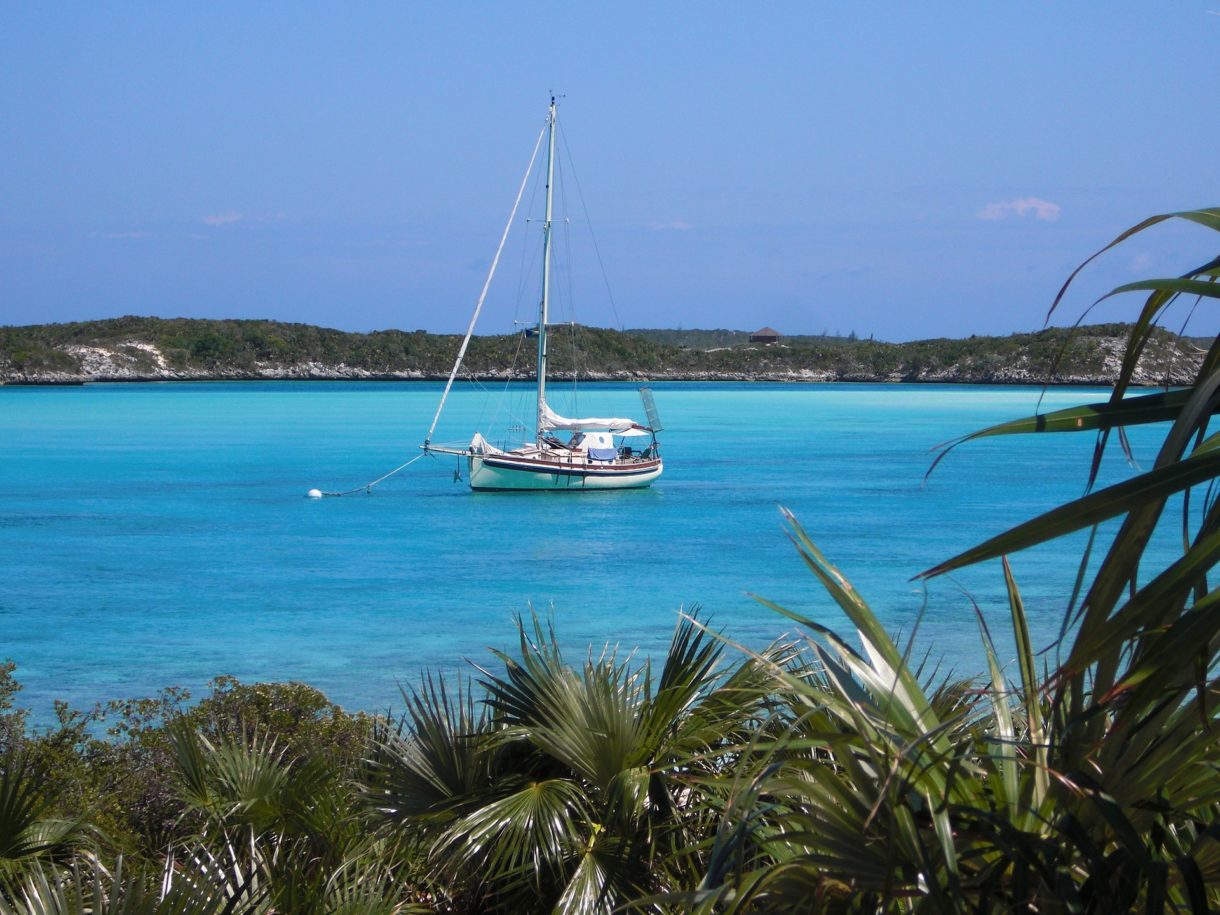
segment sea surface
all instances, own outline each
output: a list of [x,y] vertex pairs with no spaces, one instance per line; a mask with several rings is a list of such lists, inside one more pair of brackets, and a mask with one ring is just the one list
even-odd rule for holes
[[[101,700],[146,696],[173,684],[200,694],[213,676],[307,681],[346,707],[380,711],[403,706],[400,691],[427,670],[470,673],[473,664],[495,663],[488,649],[515,650],[515,617],[534,611],[551,618],[571,659],[609,646],[644,656],[662,652],[680,615],[696,610],[736,645],[760,647],[795,627],[750,596],[755,593],[850,635],[845,619],[812,577],[785,536],[778,506],[788,507],[895,634],[916,635],[916,649],[962,676],[982,670],[976,606],[1007,657],[1011,655],[1007,604],[998,561],[923,585],[910,579],[923,569],[1083,491],[1093,443],[1092,434],[993,438],[958,447],[926,478],[936,445],[996,422],[1060,407],[1104,399],[1103,390],[964,386],[665,383],[652,386],[663,423],[664,477],[649,490],[611,493],[475,494],[455,478],[456,459],[425,457],[365,493],[309,500],[308,489],[348,490],[375,479],[417,454],[442,388],[432,383],[248,383],[100,384],[65,388],[0,387],[0,657],[16,661],[21,703],[47,724],[55,698],[84,709]],[[1012,558],[1038,646],[1050,647],[1058,635],[1084,542],[1077,535]],[[451,396],[435,440],[465,441],[501,414],[515,416],[495,392],[460,385]],[[578,409],[587,415],[642,415],[633,385],[600,383],[580,389]],[[1159,430],[1149,428],[1132,438],[1137,459],[1150,464]],[[1102,479],[1117,482],[1133,472],[1115,447]],[[508,385],[509,397],[530,398],[530,390]],[[556,394],[553,406],[566,415],[573,407]],[[1169,557],[1173,537],[1157,545]]]

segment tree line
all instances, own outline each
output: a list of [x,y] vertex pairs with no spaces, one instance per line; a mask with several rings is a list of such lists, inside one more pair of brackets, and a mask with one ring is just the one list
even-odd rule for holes
[[[549,367],[558,376],[674,378],[807,378],[811,380],[1007,382],[1110,381],[1117,374],[1117,357],[1133,333],[1132,325],[1101,324],[1070,328],[1048,328],[1039,332],[893,343],[822,335],[785,337],[772,344],[749,343],[748,334],[736,331],[617,330],[570,325],[552,328]],[[391,330],[354,334],[305,324],[257,320],[167,319],[131,316],[98,321],[0,327],[0,376],[14,382],[88,377],[80,347],[104,348],[115,354],[127,377],[261,377],[281,371],[300,377],[341,377],[354,372],[375,377],[445,377],[461,342],[457,336]],[[533,338],[525,333],[474,337],[463,366],[468,375],[529,378],[534,371]],[[1196,342],[1160,329],[1145,341],[1140,355],[1138,380],[1143,383],[1187,381],[1202,352]]]

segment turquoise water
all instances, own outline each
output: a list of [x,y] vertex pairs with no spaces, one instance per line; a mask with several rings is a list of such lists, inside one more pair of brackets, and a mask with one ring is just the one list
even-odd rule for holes
[[[1038,389],[878,385],[656,384],[667,473],[651,490],[592,494],[475,494],[453,480],[454,460],[423,459],[366,495],[310,501],[307,489],[350,490],[414,455],[436,407],[439,384],[275,382],[0,389],[0,654],[17,662],[23,703],[45,722],[56,697],[80,706],[178,685],[197,691],[218,673],[250,680],[306,680],[345,706],[376,710],[401,704],[398,688],[426,668],[463,669],[514,643],[513,617],[532,606],[553,614],[563,644],[576,652],[610,643],[647,652],[664,647],[680,611],[698,606],[734,640],[759,645],[792,628],[748,595],[757,592],[830,625],[843,628],[843,618],[812,580],[783,534],[776,506],[788,506],[893,629],[909,632],[922,611],[918,642],[961,673],[981,668],[972,600],[982,608],[1002,644],[1008,616],[997,562],[921,587],[910,576],[998,531],[1083,490],[1092,436],[1013,437],[970,444],[953,453],[924,484],[934,445],[982,426],[1034,412]],[[1077,537],[1014,558],[1039,645],[1055,638],[1082,544]],[[452,396],[440,438],[468,438],[488,412],[484,393],[459,389]],[[632,385],[598,385],[584,389],[580,408],[594,416],[640,412]],[[1045,395],[1046,410],[1103,398],[1101,390],[1059,389]],[[1104,469],[1111,481],[1131,472],[1117,456]],[[1150,457],[1154,430],[1136,439],[1136,453]]]

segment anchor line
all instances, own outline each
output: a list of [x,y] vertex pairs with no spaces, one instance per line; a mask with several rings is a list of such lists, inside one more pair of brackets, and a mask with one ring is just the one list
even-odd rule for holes
[[363,492],[371,495],[372,488],[424,457],[428,453],[423,453],[416,456],[378,478],[359,487],[350,490],[337,492],[327,491],[320,491],[320,496],[327,497],[338,497]]

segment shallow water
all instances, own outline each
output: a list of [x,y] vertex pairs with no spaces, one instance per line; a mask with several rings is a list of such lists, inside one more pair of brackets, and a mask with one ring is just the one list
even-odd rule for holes
[[[785,539],[776,506],[788,506],[894,631],[910,632],[919,618],[918,645],[963,674],[982,669],[973,601],[981,608],[1005,653],[1008,612],[998,562],[920,587],[910,577],[1001,529],[1082,492],[1093,441],[1090,435],[992,439],[957,449],[924,484],[934,445],[986,425],[1034,412],[1040,391],[1032,388],[664,383],[653,386],[662,419],[666,474],[651,490],[584,494],[475,494],[453,481],[454,459],[423,459],[366,494],[314,501],[303,497],[310,487],[341,491],[374,479],[413,455],[432,417],[441,386],[427,383],[272,383],[92,385],[76,388],[0,388],[0,655],[17,661],[22,703],[46,722],[55,697],[82,706],[179,684],[196,691],[218,673],[250,680],[306,680],[345,706],[375,710],[401,704],[398,689],[425,668],[462,669],[515,642],[514,616],[534,607],[553,614],[562,642],[573,653],[611,643],[648,652],[663,648],[681,611],[697,606],[734,640],[758,646],[793,627],[747,595],[752,591],[837,628],[845,621]],[[1014,558],[1037,644],[1048,645],[1057,634],[1083,542],[1076,536]],[[466,439],[489,418],[489,397],[475,388],[453,393],[439,438]],[[640,414],[633,385],[602,384],[582,389],[580,409],[595,416]],[[1103,398],[1101,390],[1058,389],[1045,394],[1044,410]],[[1135,439],[1136,453],[1150,459],[1158,432],[1146,429]],[[1115,454],[1102,475],[1112,482],[1132,472]]]

